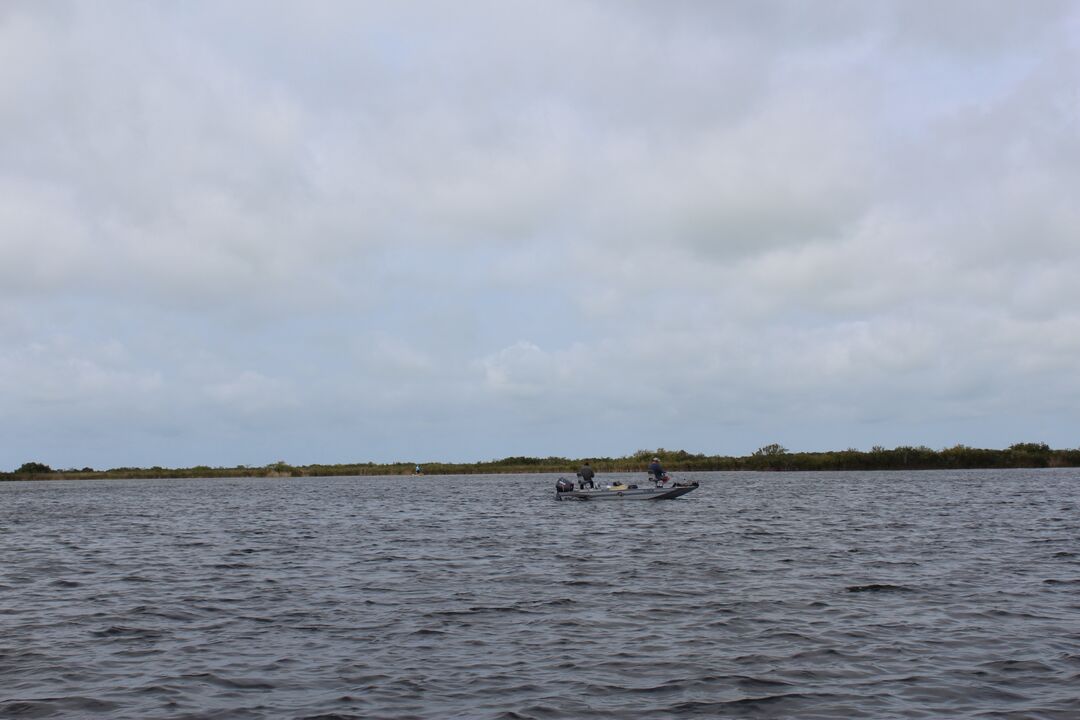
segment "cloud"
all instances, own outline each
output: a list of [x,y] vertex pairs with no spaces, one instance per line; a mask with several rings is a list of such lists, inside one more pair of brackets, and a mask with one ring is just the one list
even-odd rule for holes
[[[739,453],[766,444],[1002,443],[1034,426],[1054,428],[1045,441],[1070,443],[1078,313],[1075,188],[1080,148],[1075,132],[1078,14],[1070,3],[837,2],[683,3],[671,8],[636,2],[470,2],[442,8],[420,3],[188,3],[176,6],[9,3],[0,11],[0,392],[7,430],[27,416],[70,429],[115,427],[99,444],[104,459],[136,426],[150,464],[358,459],[441,452],[464,459],[511,454],[615,454],[657,445]],[[67,435],[35,425],[0,461],[16,467],[30,450],[52,465],[81,464]]]
[[108,341],[93,347],[76,346],[68,337],[56,336],[41,342],[36,341],[7,348],[0,355],[0,394],[8,400],[5,415],[9,421],[18,421],[23,412],[29,411],[38,416],[47,418],[53,413],[76,414],[89,419],[103,406],[115,412],[132,412],[142,409],[148,400],[161,391],[163,384],[160,373],[132,366],[126,347],[115,341]]
[[255,415],[272,411],[287,411],[295,407],[296,401],[291,390],[285,382],[254,371],[243,371],[236,376],[206,385],[203,391],[211,401],[219,406],[222,411],[247,415]]

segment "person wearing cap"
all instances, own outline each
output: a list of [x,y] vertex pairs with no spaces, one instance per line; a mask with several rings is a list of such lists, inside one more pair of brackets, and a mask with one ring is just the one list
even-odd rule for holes
[[595,488],[593,480],[595,473],[591,467],[589,461],[585,461],[581,469],[577,471],[577,475],[579,478],[579,488],[584,489],[587,485],[591,488]]
[[658,457],[654,457],[650,463],[648,472],[655,477],[657,485],[663,484],[667,479],[667,475],[662,467]]

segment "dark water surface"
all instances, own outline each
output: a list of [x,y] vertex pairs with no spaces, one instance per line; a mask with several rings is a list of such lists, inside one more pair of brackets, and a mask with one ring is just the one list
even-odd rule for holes
[[0,483],[0,718],[590,718],[745,717],[780,718],[1080,718],[1080,472],[1054,471],[775,474],[701,473],[702,489],[670,502],[590,503],[552,501],[555,476],[436,477]]

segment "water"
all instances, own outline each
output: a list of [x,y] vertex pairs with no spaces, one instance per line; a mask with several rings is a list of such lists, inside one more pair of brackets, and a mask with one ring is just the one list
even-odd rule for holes
[[591,503],[552,501],[555,476],[283,479],[0,483],[0,718],[669,718],[683,717],[844,718],[1080,718],[1080,473],[1071,470],[943,473],[696,474],[703,487],[671,502]]

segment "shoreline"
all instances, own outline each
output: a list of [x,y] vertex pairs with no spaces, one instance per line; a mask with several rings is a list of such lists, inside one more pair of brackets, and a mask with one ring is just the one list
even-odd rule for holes
[[[793,453],[778,445],[765,446],[751,455],[742,457],[697,455],[681,451],[640,451],[627,458],[588,458],[596,473],[645,473],[652,456],[659,457],[667,472],[732,472],[737,471],[800,472],[1027,469],[1080,467],[1080,449],[1052,449],[1043,443],[1020,443],[1003,450],[972,448],[960,445],[938,451],[925,447],[902,446],[891,450],[877,447],[870,451],[855,450]],[[318,464],[295,466],[282,462],[261,466],[167,468],[155,466],[149,468],[125,467],[97,470],[91,468],[55,470],[41,463],[26,463],[14,472],[0,472],[0,481],[42,480],[228,478],[247,477],[283,478],[289,477],[414,476],[417,464],[423,468],[423,475],[446,476],[464,475],[574,473],[587,459],[510,457],[497,460],[468,463],[420,462]]]

